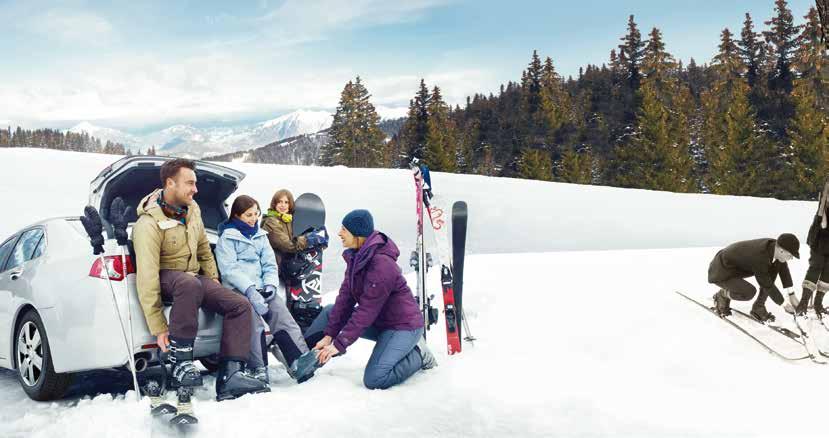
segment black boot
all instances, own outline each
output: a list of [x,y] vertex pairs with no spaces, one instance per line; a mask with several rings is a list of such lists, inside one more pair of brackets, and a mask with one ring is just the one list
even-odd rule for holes
[[768,296],[768,292],[764,289],[761,289],[759,293],[757,298],[752,306],[751,310],[750,315],[756,319],[761,322],[768,323],[776,321],[774,315],[768,312],[765,306],[765,302]]
[[302,383],[314,376],[314,372],[321,366],[317,358],[318,352],[314,350],[310,350],[304,353],[300,351],[288,333],[284,331],[280,331],[273,334],[273,342],[281,352],[285,363],[290,365],[287,368],[288,373],[292,378],[296,379],[298,383]]
[[730,299],[725,289],[720,289],[717,293],[713,295],[713,299],[716,307],[716,311],[721,317],[728,316],[732,314],[730,307]]
[[806,315],[807,313],[809,302],[813,293],[810,289],[804,288],[803,292],[798,305],[795,310],[795,315],[800,316]]
[[310,350],[294,360],[290,367],[290,373],[297,381],[297,383],[302,383],[313,377],[316,370],[322,366],[318,360],[318,351],[314,350]]
[[171,374],[176,383],[181,386],[201,386],[203,382],[201,374],[193,363],[193,343],[170,338],[170,360],[172,363],[172,369]]
[[242,361],[226,359],[222,359],[216,379],[216,397],[217,401],[227,400],[236,398],[246,394],[257,393],[270,392],[270,387],[255,378],[251,377],[244,372],[245,365]]
[[822,319],[823,315],[827,313],[827,309],[822,306],[822,302],[825,292],[821,291],[817,291],[815,295],[814,304],[814,309],[816,314],[818,318]]

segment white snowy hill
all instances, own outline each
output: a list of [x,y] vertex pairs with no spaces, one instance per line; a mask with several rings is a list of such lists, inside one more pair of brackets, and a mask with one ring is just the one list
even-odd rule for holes
[[[220,403],[213,401],[213,378],[196,395],[194,407],[200,418],[198,437],[278,435],[290,436],[631,436],[822,436],[824,367],[808,363],[789,364],[772,356],[720,320],[673,293],[679,289],[704,300],[716,290],[705,282],[708,263],[718,247],[737,240],[793,232],[804,239],[816,203],[702,195],[689,195],[433,173],[434,191],[449,200],[464,199],[469,204],[470,218],[464,301],[470,326],[478,341],[458,356],[446,356],[442,321],[430,331],[429,343],[441,365],[387,391],[368,391],[360,384],[372,344],[361,340],[344,356],[326,365],[311,381],[297,386],[273,360],[271,365],[272,393]],[[378,226],[400,245],[404,270],[415,232],[412,177],[404,170],[326,168],[229,163],[248,174],[238,193],[250,194],[266,204],[276,188],[318,192],[327,205],[327,228],[335,232],[344,213],[354,208],[369,208]],[[123,384],[92,384],[84,395],[53,403],[34,403],[20,390],[13,371],[0,371],[0,437],[113,436],[134,437],[167,436],[149,417],[147,399],[138,404]],[[1,236],[42,217],[80,214],[86,202],[88,182],[116,157],[44,150],[0,149],[0,174],[5,175],[0,202],[14,209],[0,221]],[[326,254],[325,290],[335,291],[342,277],[341,245],[335,238]],[[796,284],[804,277],[808,251],[801,247],[804,258],[791,264]],[[433,271],[428,288],[440,296],[438,280]],[[829,348],[829,333],[817,333],[819,343]],[[768,307],[783,321],[786,315],[769,301]]]
[[332,114],[324,111],[298,110],[273,119],[253,124],[225,127],[212,127],[200,128],[188,125],[174,125],[164,129],[141,135],[135,135],[119,130],[100,126],[87,122],[82,122],[68,130],[77,133],[86,132],[104,142],[108,140],[124,144],[128,148],[144,151],[151,146],[156,148],[157,153],[167,155],[187,156],[196,158],[227,153],[263,146],[276,141],[304,134],[310,134],[329,128],[333,119]]

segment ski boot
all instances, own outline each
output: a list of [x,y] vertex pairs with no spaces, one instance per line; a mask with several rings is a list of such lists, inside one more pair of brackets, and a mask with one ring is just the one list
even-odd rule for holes
[[270,387],[256,379],[247,375],[244,371],[246,365],[242,361],[222,358],[216,379],[216,397],[217,401],[221,401],[233,399],[240,397],[246,394],[270,392]]
[[822,302],[825,292],[821,291],[817,291],[815,295],[814,304],[814,308],[816,315],[818,319],[822,320],[824,316],[827,312],[827,309],[823,307]]
[[[804,288],[802,295],[798,304],[795,310],[795,316],[807,316],[808,306],[813,293],[810,289]],[[817,295],[815,299],[817,302]],[[822,296],[821,299],[822,302]]]
[[757,298],[753,304],[750,314],[752,317],[765,324],[767,323],[771,323],[775,321],[774,315],[768,312],[765,306],[765,302],[768,296],[768,291],[762,287],[758,294]]
[[429,349],[425,338],[421,337],[417,344],[415,348],[417,349],[421,356],[422,360],[422,364],[421,369],[425,370],[433,368],[438,365],[437,361],[434,356]]
[[252,377],[265,384],[269,386],[269,379],[268,370],[266,366],[261,366],[263,367],[258,367],[246,369],[246,374],[251,377]]
[[297,383],[302,383],[313,377],[316,370],[322,366],[318,360],[318,350],[309,350],[309,351],[301,355],[291,363],[289,374],[297,380]]
[[274,353],[278,360],[283,363],[286,367],[288,374],[299,383],[302,383],[313,377],[315,371],[321,366],[317,360],[318,351],[314,350],[310,350],[303,353],[299,349],[292,338],[286,331],[282,330],[273,334],[273,339],[272,350],[276,350],[279,354]]
[[721,289],[713,295],[713,299],[715,303],[716,308],[716,312],[719,316],[723,317],[732,315],[730,307],[730,299],[725,289]]
[[199,386],[203,385],[202,377],[199,371],[193,362],[193,343],[170,338],[170,361],[172,364],[172,368],[171,372],[173,380],[175,386],[184,386],[188,387]]

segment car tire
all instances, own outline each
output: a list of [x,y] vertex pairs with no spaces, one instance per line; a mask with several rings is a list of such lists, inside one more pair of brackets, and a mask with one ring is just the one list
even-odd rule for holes
[[46,332],[42,321],[36,310],[29,310],[18,323],[15,330],[14,345],[14,366],[17,371],[17,378],[26,394],[32,399],[38,401],[48,401],[62,398],[73,381],[73,375],[69,373],[55,373],[53,365],[52,357]]

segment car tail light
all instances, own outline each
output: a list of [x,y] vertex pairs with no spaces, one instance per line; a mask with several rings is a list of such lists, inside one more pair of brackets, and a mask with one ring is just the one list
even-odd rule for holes
[[[113,281],[122,281],[125,277],[124,268],[122,261],[121,256],[106,256],[102,258],[97,258],[90,269],[89,276],[104,279],[108,278]],[[125,256],[126,268],[126,275],[136,273],[130,256]]]

